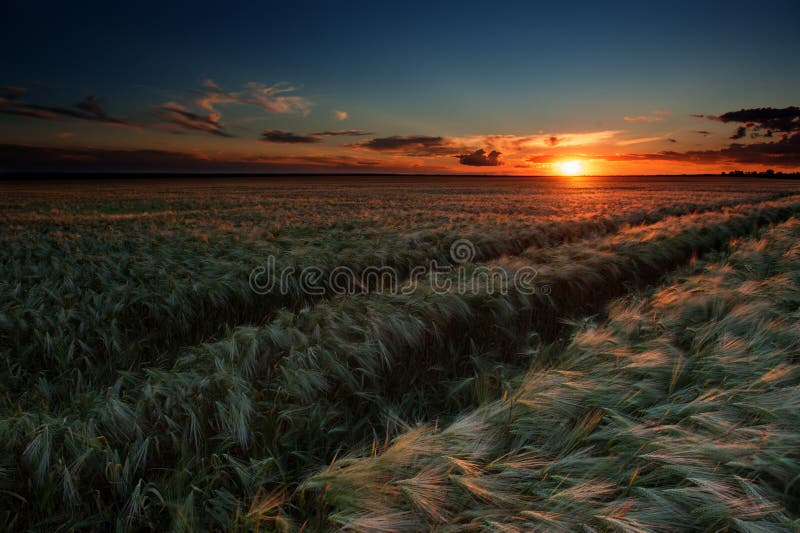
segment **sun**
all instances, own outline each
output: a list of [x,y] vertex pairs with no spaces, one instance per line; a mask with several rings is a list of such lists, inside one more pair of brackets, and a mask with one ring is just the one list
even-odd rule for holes
[[565,161],[558,163],[558,167],[560,171],[563,175],[574,176],[583,173],[583,165],[582,161],[578,160],[571,160],[569,161]]

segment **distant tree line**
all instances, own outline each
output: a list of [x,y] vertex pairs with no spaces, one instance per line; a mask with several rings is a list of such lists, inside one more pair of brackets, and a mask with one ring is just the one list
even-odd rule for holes
[[768,169],[764,171],[751,171],[735,170],[728,172],[723,171],[720,175],[735,176],[744,176],[769,177],[800,178],[800,172],[790,172],[776,171],[772,169]]

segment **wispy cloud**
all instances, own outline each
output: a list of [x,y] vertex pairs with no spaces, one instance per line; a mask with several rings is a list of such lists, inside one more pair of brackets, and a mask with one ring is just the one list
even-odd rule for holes
[[233,137],[233,135],[227,132],[221,122],[221,115],[217,113],[201,114],[191,111],[179,103],[173,102],[168,102],[158,107],[155,111],[155,115],[169,125],[179,128],[171,131],[178,132],[185,130],[203,132],[223,137]]
[[409,136],[394,136],[378,138],[349,146],[380,152],[393,152],[413,156],[433,156],[456,155],[464,151],[463,147],[459,146],[450,139],[440,136],[413,135]]
[[0,170],[10,171],[19,170],[115,171],[140,172],[165,171],[231,172],[271,172],[336,170],[344,172],[367,172],[385,168],[385,163],[378,160],[344,155],[330,155],[270,156],[261,154],[245,155],[236,158],[218,157],[199,151],[180,151],[139,149],[125,150],[94,148],[41,147],[9,144],[0,145]]
[[682,152],[674,151],[664,151],[652,153],[599,155],[590,157],[612,161],[675,161],[702,164],[754,164],[768,166],[793,167],[800,166],[800,132],[773,142],[757,142],[748,144],[734,143],[717,149],[699,150],[694,150]]
[[382,137],[351,145],[356,148],[402,155],[435,157],[456,156],[463,165],[484,166],[499,166],[500,162],[499,156],[504,153],[513,159],[525,156],[533,149],[561,150],[578,147],[590,147],[612,143],[620,132],[616,130],[603,130],[594,132],[520,135],[499,134],[481,135],[465,137],[451,137],[422,135],[394,136]]
[[334,110],[333,114],[336,119],[341,121],[345,120],[349,118],[349,114],[345,111],[341,110]]
[[503,135],[493,134],[459,139],[466,144],[476,144],[480,146],[487,146],[505,153],[545,148],[560,148],[590,146],[612,142],[621,132],[617,130],[601,130],[592,132],[571,132],[523,135]]
[[646,137],[636,138],[624,140],[618,140],[615,144],[619,146],[626,146],[630,145],[639,144],[664,140],[665,138],[661,136],[652,136],[650,137]]
[[297,134],[282,130],[269,130],[262,133],[261,138],[262,141],[270,143],[299,144],[306,144],[317,143],[321,141],[320,136]]
[[665,120],[663,116],[648,116],[644,115],[632,116],[628,116],[624,116],[624,120],[628,122],[659,122]]
[[352,129],[347,129],[345,130],[329,130],[318,132],[312,133],[311,135],[323,137],[330,136],[360,136],[373,135],[373,132],[366,131],[362,130]]
[[69,120],[78,120],[89,121],[113,125],[136,127],[135,123],[124,118],[111,115],[105,112],[96,96],[92,95],[86,97],[72,107],[66,107],[34,104],[25,102],[24,98],[28,91],[21,87],[0,87],[0,113],[39,119],[60,121]]
[[262,141],[274,143],[300,144],[305,143],[314,143],[321,142],[323,138],[335,136],[361,136],[370,135],[373,133],[360,130],[329,130],[305,134],[298,134],[282,130],[266,130],[261,137]]
[[234,137],[223,127],[221,107],[233,104],[250,106],[274,113],[308,115],[314,103],[304,97],[293,94],[298,88],[285,82],[271,85],[253,82],[246,83],[240,91],[225,91],[212,80],[205,80],[202,89],[193,89],[189,93],[195,96],[188,103],[166,102],[157,108],[155,114],[169,125],[185,130],[203,132],[219,136]]
[[285,114],[294,113],[305,115],[310,113],[314,103],[304,97],[293,94],[300,89],[296,86],[283,82],[270,85],[254,82],[245,83],[242,90],[226,92],[212,80],[206,80],[203,84],[203,89],[192,91],[199,96],[196,101],[199,106],[208,111],[216,111],[216,106],[230,104],[251,105],[273,113]]

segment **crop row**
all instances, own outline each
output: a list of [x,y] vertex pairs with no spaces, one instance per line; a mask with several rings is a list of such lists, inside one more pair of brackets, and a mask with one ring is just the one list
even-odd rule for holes
[[[124,372],[113,386],[75,394],[70,400],[51,403],[53,384],[42,378],[31,393],[45,409],[10,411],[2,422],[5,467],[17,484],[16,494],[35,503],[28,511],[37,516],[51,515],[63,520],[76,516],[108,525],[109,517],[153,528],[167,520],[173,525],[226,524],[243,520],[241,502],[257,501],[263,489],[295,486],[303,472],[328,462],[340,449],[354,447],[368,438],[380,443],[384,434],[394,433],[396,420],[428,419],[449,409],[446,382],[470,375],[487,362],[519,359],[520,341],[529,329],[553,335],[560,318],[599,307],[611,297],[625,292],[625,283],[652,280],[695,255],[727,244],[731,238],[752,233],[754,226],[784,220],[800,209],[794,198],[713,212],[672,218],[646,228],[630,228],[614,236],[553,248],[542,265],[534,259],[545,251],[531,250],[517,258],[493,263],[510,273],[531,264],[539,268],[538,283],[551,289],[550,294],[510,292],[436,293],[420,285],[412,295],[369,294],[322,303],[293,313],[286,311],[264,326],[237,329],[226,339],[182,352],[171,365]],[[316,505],[299,499],[294,506]],[[92,493],[104,485],[110,490]]]
[[[277,255],[276,273],[289,266],[297,272],[310,265],[321,271],[323,296],[331,294],[331,270],[344,265],[357,275],[374,266],[393,267],[402,280],[413,268],[435,260],[444,265],[450,263],[450,244],[465,235],[445,230],[428,232],[401,240],[385,235],[370,239],[355,240],[349,232],[331,233],[326,244],[286,253],[276,244],[259,246],[222,237],[206,243],[181,233],[170,236],[150,234],[144,229],[115,236],[90,226],[88,234],[74,238],[41,237],[33,247],[28,236],[6,238],[0,260],[6,278],[0,282],[0,345],[9,363],[0,373],[15,392],[40,375],[46,379],[71,373],[69,391],[90,389],[115,380],[117,369],[162,364],[162,358],[184,346],[224,333],[226,325],[260,323],[279,308],[297,309],[320,297],[304,291],[298,276],[287,278],[288,283],[263,296],[254,294],[248,278],[253,267],[266,264],[268,255]],[[474,241],[478,261],[519,253],[529,247],[545,247],[616,231],[627,225],[656,221],[672,215],[718,209],[732,203],[729,199],[703,204],[688,203],[647,212],[635,208],[610,217],[548,220],[504,232],[465,234]]]
[[[731,255],[717,262],[696,264],[676,282],[656,290],[644,301],[632,297],[616,304],[602,327],[577,327],[569,346],[548,358],[534,359],[529,372],[509,397],[483,405],[441,428],[423,425],[403,433],[379,454],[337,461],[303,486],[305,491],[316,490],[328,527],[381,531],[427,529],[529,531],[623,530],[628,531],[690,530],[795,531],[799,525],[800,469],[800,332],[796,325],[800,315],[800,221],[793,219],[765,232],[760,239],[736,244]],[[250,518],[255,522],[288,521],[280,512],[283,500],[279,494],[270,499],[262,496]]]

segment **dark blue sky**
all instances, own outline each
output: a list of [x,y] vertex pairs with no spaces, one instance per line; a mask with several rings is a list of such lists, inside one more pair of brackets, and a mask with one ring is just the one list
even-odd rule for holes
[[[684,117],[691,113],[716,114],[747,107],[783,107],[796,104],[800,79],[800,2],[532,2],[516,3],[352,2],[298,3],[238,2],[16,3],[5,5],[2,39],[4,57],[0,85],[26,88],[26,101],[44,105],[70,105],[89,94],[98,96],[107,112],[147,124],[155,107],[166,102],[182,102],[208,79],[230,92],[249,82],[293,84],[296,94],[313,102],[313,112],[259,118],[242,106],[225,106],[224,119],[243,128],[236,135],[244,137],[265,128],[306,132],[342,126],[331,122],[332,110],[347,110],[347,126],[384,135],[470,136],[620,130],[622,117],[646,115],[659,108]],[[0,117],[3,140],[33,142],[45,127],[33,119]],[[101,143],[102,134],[83,130],[86,141]],[[128,134],[118,134],[117,146],[131,142]],[[138,144],[152,146],[154,137],[146,135]],[[657,135],[652,125],[637,136]],[[679,122],[674,129],[692,127]]]

